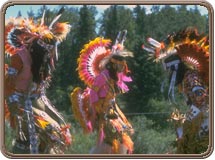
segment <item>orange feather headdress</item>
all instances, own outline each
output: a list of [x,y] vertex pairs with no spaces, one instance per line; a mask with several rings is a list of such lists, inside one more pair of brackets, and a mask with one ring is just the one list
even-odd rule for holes
[[204,80],[206,84],[208,84],[209,70],[209,40],[208,36],[204,36],[203,34],[200,35],[197,30],[198,29],[192,28],[187,28],[175,34],[169,35],[166,40],[162,42],[158,42],[150,37],[148,41],[152,46],[150,47],[142,46],[143,49],[151,53],[150,55],[151,57],[155,57],[155,61],[164,60],[171,56],[172,55],[176,55],[180,57],[181,61],[194,68],[197,70]]
[[78,68],[77,68],[79,75],[80,79],[85,82],[86,85],[91,86],[96,76],[101,72],[100,63],[104,58],[111,54],[111,52],[107,49],[106,48],[110,45],[111,41],[108,39],[104,39],[99,37],[91,41],[89,42],[91,43],[86,44],[82,50],[81,50],[79,59],[78,60]]
[[[124,30],[121,35],[121,32],[118,33],[115,44],[111,47],[111,41],[110,39],[106,39],[99,37],[95,38],[95,39],[90,41],[89,43],[84,45],[84,47],[80,52],[80,56],[78,59],[78,68],[77,68],[80,79],[88,86],[89,86],[90,88],[93,83],[96,76],[102,71],[109,60],[111,59],[112,55],[119,55],[124,57],[128,56],[132,57],[134,55],[130,52],[125,50],[123,44],[126,38],[127,30]],[[127,65],[126,67],[126,68],[128,72]]]
[[36,37],[43,40],[54,41],[58,43],[62,42],[70,31],[71,26],[68,23],[64,22],[63,23],[57,22],[58,20],[61,16],[64,9],[62,8],[61,8],[57,15],[50,24],[49,26],[48,26],[44,24],[45,10],[41,19],[41,23],[40,24],[36,23],[36,21],[35,20],[21,17],[13,18],[6,20],[5,25],[5,53],[12,55],[17,52],[15,51],[24,43],[19,41],[14,33],[14,30],[18,30],[23,34],[28,35],[28,37],[33,38],[31,37]]

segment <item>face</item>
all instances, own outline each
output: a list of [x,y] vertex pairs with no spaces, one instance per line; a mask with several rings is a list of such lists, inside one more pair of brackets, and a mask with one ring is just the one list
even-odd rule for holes
[[120,64],[116,64],[117,72],[123,72],[125,68],[124,65]]

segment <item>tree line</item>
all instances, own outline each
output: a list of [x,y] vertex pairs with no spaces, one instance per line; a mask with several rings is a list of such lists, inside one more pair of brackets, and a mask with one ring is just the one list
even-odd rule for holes
[[[76,70],[77,66],[77,59],[79,56],[79,51],[82,49],[83,45],[98,36],[111,39],[114,43],[118,31],[126,29],[128,31],[127,38],[125,42],[125,47],[129,50],[134,53],[134,58],[129,58],[128,63],[133,80],[132,84],[128,84],[130,88],[130,92],[125,94],[118,99],[123,105],[125,112],[147,112],[152,111],[153,108],[150,104],[153,98],[161,101],[165,99],[165,95],[160,92],[161,83],[165,78],[161,65],[155,63],[151,61],[147,60],[148,56],[146,52],[142,50],[141,45],[146,42],[147,37],[152,37],[159,41],[165,39],[167,35],[190,26],[195,27],[199,30],[200,33],[209,33],[208,16],[206,15],[202,15],[198,9],[197,5],[188,10],[186,5],[181,5],[174,7],[167,5],[162,6],[158,5],[153,5],[151,9],[151,13],[146,14],[146,9],[144,6],[138,5],[133,9],[126,8],[126,6],[120,5],[112,5],[103,12],[99,19],[95,19],[98,13],[97,7],[90,5],[84,5],[79,8],[65,5],[65,11],[59,21],[65,21],[71,24],[71,31],[66,40],[59,47],[60,57],[53,75],[51,86],[47,91],[47,93],[59,110],[71,112],[70,108],[69,93],[77,86],[84,86],[83,82],[78,78],[78,74]],[[28,13],[29,18],[33,17],[34,19],[41,18],[45,8],[46,12],[45,24],[49,24],[62,5],[51,11],[51,10],[45,5],[38,10],[38,13],[34,13],[31,9]]]

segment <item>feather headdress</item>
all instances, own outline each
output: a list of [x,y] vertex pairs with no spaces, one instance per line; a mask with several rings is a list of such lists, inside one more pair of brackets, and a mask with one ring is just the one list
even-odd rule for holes
[[100,73],[101,69],[99,64],[102,59],[110,55],[111,54],[110,50],[107,50],[107,47],[110,45],[111,41],[111,40],[98,37],[89,43],[84,46],[80,53],[80,57],[78,60],[78,71],[80,79],[84,81],[86,85],[91,86],[93,82],[95,77]]
[[148,52],[150,52],[150,56],[155,58],[155,62],[156,61],[162,60],[163,61],[172,55],[177,55],[183,63],[185,63],[190,66],[196,69],[204,79],[204,80],[208,85],[209,67],[209,40],[208,36],[204,36],[203,34],[200,35],[197,30],[198,29],[192,28],[187,28],[183,30],[168,36],[166,40],[162,42],[159,42],[151,38],[147,40],[151,46],[149,47],[148,47],[144,45],[141,47]]
[[[75,116],[76,120],[78,120],[80,124],[84,130],[85,133],[89,133],[93,131],[94,127],[95,124],[93,123],[96,117],[95,116],[97,115],[92,115],[92,112],[95,112],[95,108],[90,105],[90,91],[95,79],[105,68],[104,68],[109,61],[113,60],[113,55],[120,55],[124,57],[127,56],[132,56],[132,53],[125,50],[123,45],[127,31],[123,31],[122,35],[122,37],[120,32],[118,35],[115,43],[112,47],[111,45],[111,40],[98,37],[88,43],[84,45],[83,49],[80,52],[80,56],[77,61],[78,65],[77,70],[80,78],[87,86],[88,87],[84,90],[80,89],[82,88],[76,87],[72,92],[70,97],[72,105],[72,110]],[[130,81],[132,80],[128,78],[130,77],[123,76],[123,74],[122,73],[119,77],[121,83],[118,85],[124,87],[121,87],[127,89],[124,84],[123,81]],[[103,137],[103,134],[101,134],[101,137]],[[125,66],[125,70],[127,69]]]
[[71,26],[68,23],[64,22],[63,23],[57,22],[60,17],[61,17],[63,11],[63,7],[58,13],[48,27],[45,23],[44,25],[45,10],[41,19],[41,23],[39,24],[34,20],[21,17],[13,18],[8,19],[5,23],[5,53],[13,55],[22,44],[30,42],[26,39],[25,39],[21,41],[17,38],[17,33],[15,32],[19,31],[20,33],[18,34],[23,34],[27,36],[24,38],[29,38],[36,37],[39,39],[49,41],[47,42],[53,41],[57,42],[57,44],[61,42],[65,39],[67,35],[70,31]]
[[198,29],[192,28],[186,28],[186,29],[170,35],[162,42],[157,41],[152,38],[147,38],[148,43],[149,41],[150,47],[143,45],[142,48],[148,52],[150,52],[150,58],[155,58],[156,63],[157,62],[161,60],[163,64],[164,69],[168,69],[168,68],[172,70],[171,77],[168,94],[169,98],[169,99],[174,98],[172,99],[175,103],[174,88],[175,84],[176,84],[181,81],[179,75],[178,77],[179,70],[183,70],[179,67],[183,64],[182,63],[190,68],[197,70],[199,74],[202,78],[205,84],[208,85],[209,83],[209,40],[208,36],[204,36],[203,34],[200,35],[197,30]]
[[45,24],[44,17],[45,19],[45,10],[40,21],[38,21],[28,18],[19,17],[15,18],[11,18],[6,21],[5,28],[5,53],[11,56],[14,54],[24,46],[27,46],[32,59],[32,66],[33,82],[39,83],[44,80],[47,80],[51,73],[55,68],[55,63],[58,59],[58,46],[66,37],[70,31],[70,25],[65,22],[57,22],[61,16],[64,9],[62,7],[54,19],[52,21],[49,26]]
[[124,43],[127,32],[125,29],[122,34],[119,32],[114,45],[111,48],[111,40],[98,37],[91,41],[87,44],[85,44],[83,49],[80,52],[80,56],[78,60],[78,68],[77,68],[79,75],[80,79],[88,86],[92,85],[96,76],[103,70],[105,65],[110,59],[112,55],[120,55],[124,57],[129,56],[133,56],[132,52],[130,52],[124,49],[124,47],[123,43]]

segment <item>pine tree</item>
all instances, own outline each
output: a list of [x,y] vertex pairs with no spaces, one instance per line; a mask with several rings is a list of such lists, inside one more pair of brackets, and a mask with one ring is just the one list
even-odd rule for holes
[[32,18],[36,15],[34,15],[34,12],[32,8],[32,6],[30,10],[31,11],[27,11],[28,18]]
[[70,107],[71,106],[69,96],[71,91],[73,87],[73,85],[77,85],[76,81],[77,81],[78,78],[76,72],[76,62],[78,53],[74,52],[74,48],[76,48],[75,43],[77,41],[76,30],[79,19],[79,15],[78,10],[77,8],[70,8],[66,6],[61,6],[49,13],[53,15],[52,17],[56,16],[56,15],[61,8],[64,7],[64,13],[63,11],[61,18],[60,16],[59,22],[66,22],[71,25],[71,30],[64,41],[58,46],[58,60],[55,65],[56,65],[56,69],[52,74],[52,81],[47,91],[48,96],[55,105],[60,111],[65,111],[69,114],[71,112]]
[[146,10],[145,8],[140,6],[141,5],[137,5],[134,9],[133,11],[134,15],[135,22],[136,26],[135,31],[136,31],[136,35],[141,35],[142,37],[145,33],[146,29],[145,29],[147,25],[146,20],[147,16],[146,14]]
[[97,13],[96,8],[92,6],[83,5],[82,9],[81,7],[79,13],[80,18],[78,24],[77,36],[77,40],[78,48],[80,49],[83,45],[91,40],[96,37],[96,24],[95,17]]
[[123,7],[125,6],[112,5],[104,11],[103,17],[101,21],[100,20],[101,26],[99,33],[104,37],[112,40],[112,43],[114,43],[117,35],[119,31],[126,30],[127,30],[127,40],[125,41],[125,45],[127,49],[132,49],[134,45],[135,37],[135,24],[132,11],[128,8]]
[[22,17],[22,15],[21,11],[18,11],[17,17]]

